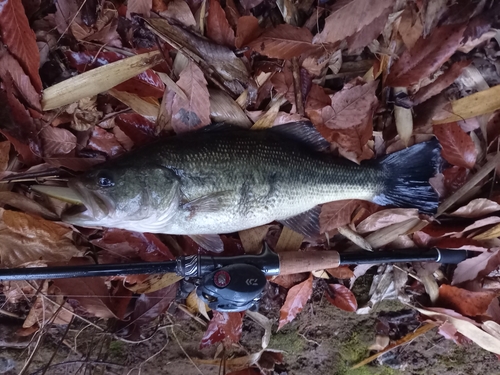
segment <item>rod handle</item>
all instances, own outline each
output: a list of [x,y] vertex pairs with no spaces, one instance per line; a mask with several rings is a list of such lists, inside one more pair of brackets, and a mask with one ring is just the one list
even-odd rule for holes
[[461,250],[441,249],[435,249],[439,252],[438,258],[436,262],[447,264],[457,264],[465,260],[471,256],[473,252],[469,252],[468,250]]
[[280,263],[280,275],[295,274],[295,273],[308,272],[330,268],[335,268],[339,266],[340,262],[339,252],[334,251],[301,251],[297,252],[284,252],[278,254]]

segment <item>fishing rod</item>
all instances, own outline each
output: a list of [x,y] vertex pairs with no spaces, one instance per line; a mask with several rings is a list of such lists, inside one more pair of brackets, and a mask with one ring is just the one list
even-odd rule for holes
[[343,265],[375,264],[409,262],[435,262],[449,264],[456,264],[475,255],[475,252],[464,250],[456,250],[433,248],[425,250],[416,248],[393,251],[342,253],[335,251],[307,251],[276,253],[269,248],[268,243],[264,243],[264,249],[261,254],[232,256],[227,257],[203,255],[182,256],[171,261],[116,264],[104,264],[69,266],[26,268],[0,269],[0,281],[27,280],[129,275],[136,274],[155,274],[174,273],[197,286],[196,293],[213,310],[229,312],[243,311],[252,308],[260,298],[267,282],[266,276],[285,275],[339,267]]

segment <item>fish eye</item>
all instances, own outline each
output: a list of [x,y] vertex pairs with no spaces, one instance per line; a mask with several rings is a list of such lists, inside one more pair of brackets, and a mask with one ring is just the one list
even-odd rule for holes
[[99,173],[97,176],[97,181],[100,187],[106,188],[109,187],[113,187],[115,184],[112,177],[109,173],[105,172],[99,172]]

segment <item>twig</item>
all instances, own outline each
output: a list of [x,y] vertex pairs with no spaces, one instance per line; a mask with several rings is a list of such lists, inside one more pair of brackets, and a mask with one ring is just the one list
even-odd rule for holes
[[51,357],[47,363],[43,372],[42,375],[45,375],[52,362],[54,359],[62,344],[69,331],[69,329],[74,319],[74,316],[72,316],[72,317],[66,328],[64,333],[58,344]]
[[297,57],[293,57],[292,60],[292,71],[293,81],[297,111],[302,117],[305,113],[302,95],[301,84],[300,68]]
[[[111,366],[123,368],[128,368],[125,366],[120,364],[109,362],[100,361],[94,360],[96,361],[76,360],[72,360],[74,361],[59,362],[61,363],[54,364],[49,367],[56,367],[65,365],[76,364],[89,363],[95,365]],[[36,375],[40,373],[44,369],[40,369],[30,374],[31,375]]]
[[176,341],[179,347],[184,354],[188,359],[201,375],[205,375],[204,374],[199,368],[196,364],[187,353],[183,347],[182,346],[174,330],[173,323],[174,322],[171,322],[172,324],[171,330],[172,334]]
[[[158,351],[154,354],[149,357],[145,360],[137,367],[132,368],[130,371],[128,371],[127,375],[131,375],[130,374],[133,370],[138,369],[139,375],[141,371],[141,367],[146,363],[161,353],[167,346],[169,343],[168,336],[167,334],[167,339],[165,345]],[[173,326],[172,329],[173,331]]]
[[26,319],[21,316],[11,312],[7,311],[3,309],[0,309],[0,314],[1,314],[14,318],[22,320]]

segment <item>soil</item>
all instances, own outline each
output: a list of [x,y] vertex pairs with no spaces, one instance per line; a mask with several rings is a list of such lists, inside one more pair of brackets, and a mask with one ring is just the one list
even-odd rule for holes
[[[359,315],[342,311],[330,304],[315,287],[315,293],[304,309],[293,322],[276,333],[277,323],[274,327],[269,348],[284,351],[284,363],[275,365],[274,374],[285,375],[391,375],[430,374],[449,375],[500,374],[500,361],[492,354],[483,350],[472,343],[459,346],[438,334],[436,328],[397,348],[364,367],[354,370],[349,368],[373,353],[367,348],[374,343],[376,333],[381,321],[398,317],[412,316],[412,310],[396,301],[381,301],[369,314]],[[129,343],[115,339],[82,322],[75,322],[57,352],[45,374],[150,375],[193,375],[201,373],[208,375],[222,374],[223,370],[220,365],[197,364],[199,371],[190,360],[214,358],[217,348],[198,349],[205,328],[193,319],[177,314],[173,316],[175,339],[170,328],[159,329],[150,339],[138,344]],[[14,332],[22,322],[9,319],[0,324],[0,333],[4,347],[0,353],[0,374],[18,374],[32,351],[23,348],[27,342],[17,342],[18,349],[12,348]],[[45,336],[25,374],[41,375],[61,340],[66,327],[57,327],[50,330]],[[264,330],[250,319],[245,317],[239,353],[254,353],[259,351]],[[263,307],[260,311],[275,319],[278,310],[268,311]],[[419,325],[415,319],[412,324]]]

